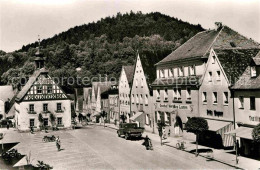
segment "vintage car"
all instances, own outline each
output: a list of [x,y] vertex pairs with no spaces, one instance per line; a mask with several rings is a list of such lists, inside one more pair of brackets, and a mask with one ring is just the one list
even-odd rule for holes
[[119,129],[117,131],[118,136],[121,137],[121,135],[124,135],[125,139],[129,139],[131,137],[141,137],[143,132],[144,132],[144,128],[140,127],[137,127],[139,126],[135,123],[120,123],[119,125]]

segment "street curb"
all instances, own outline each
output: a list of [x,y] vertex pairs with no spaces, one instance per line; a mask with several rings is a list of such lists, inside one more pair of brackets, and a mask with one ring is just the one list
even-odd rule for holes
[[[221,163],[237,169],[241,169],[244,170],[244,169],[238,166],[230,164],[221,160],[216,159],[212,158],[209,158],[217,162],[220,162]],[[163,145],[177,149],[176,147],[168,144],[163,144]],[[119,129],[116,129],[116,128],[105,125],[105,127],[107,127],[111,129],[117,130]],[[207,159],[210,159],[207,157],[202,155],[198,155],[198,156],[203,157]],[[182,150],[188,153],[190,153],[190,152],[186,150]],[[100,124],[99,126],[101,126]]]

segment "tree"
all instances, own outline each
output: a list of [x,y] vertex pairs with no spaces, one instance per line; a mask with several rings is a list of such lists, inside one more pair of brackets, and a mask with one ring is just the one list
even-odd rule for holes
[[42,114],[40,113],[39,112],[38,119],[40,123],[40,128],[42,125],[44,120]]
[[0,114],[0,120],[4,117],[2,116],[4,115]]
[[50,113],[50,119],[52,126],[52,128],[55,124],[56,117],[55,116],[53,113]]
[[100,115],[103,119],[104,123],[104,129],[105,127],[105,118],[107,115],[108,114],[104,111],[103,110],[100,114]]
[[252,131],[252,137],[254,141],[255,142],[260,143],[260,123],[254,127]]
[[121,116],[120,114],[120,119],[121,119],[123,123],[125,123],[126,117],[123,113]]
[[196,136],[196,156],[198,156],[198,139],[200,134],[205,131],[209,129],[207,121],[203,118],[199,117],[193,117],[191,118],[186,122],[185,127],[188,133],[189,132],[194,133]]
[[162,146],[162,137],[163,133],[162,130],[163,132],[163,127],[167,126],[166,125],[165,122],[159,121],[157,122],[157,126],[160,138],[161,144]]

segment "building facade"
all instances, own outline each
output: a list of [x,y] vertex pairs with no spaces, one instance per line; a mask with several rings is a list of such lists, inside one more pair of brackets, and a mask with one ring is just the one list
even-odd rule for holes
[[130,123],[131,103],[131,99],[130,97],[132,84],[134,73],[134,66],[123,66],[121,72],[119,80],[119,102],[120,114],[126,116],[126,122]]
[[[34,127],[36,129],[40,129],[41,126],[47,127],[54,126],[67,128],[71,127],[71,100],[66,94],[53,80],[49,75],[47,70],[44,67],[44,58],[40,53],[38,48],[36,55],[35,62],[36,66],[36,70],[30,78],[26,84],[17,95],[15,99],[14,110],[15,108],[15,119],[16,127],[20,130],[25,131],[30,129],[30,127]],[[54,114],[55,120],[51,122],[51,114]],[[39,115],[42,115],[42,123],[39,119]]]
[[12,86],[7,85],[5,86],[0,86],[0,114],[3,120],[4,119],[7,117],[15,116],[14,115],[14,110],[11,103],[12,103],[11,101],[12,99],[15,95],[15,91],[14,91]]
[[131,115],[130,120],[131,122],[135,122],[140,125],[139,126],[143,127],[148,131],[154,131],[154,106],[152,92],[146,80],[145,74],[143,70],[142,64],[140,59],[139,54],[137,56],[134,73],[133,81],[131,89]]

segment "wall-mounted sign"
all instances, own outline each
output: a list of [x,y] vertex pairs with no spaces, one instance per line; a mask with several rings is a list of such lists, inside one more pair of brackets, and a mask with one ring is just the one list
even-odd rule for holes
[[260,122],[260,117],[258,116],[249,116],[249,120],[252,121]]
[[184,110],[188,110],[193,111],[193,106],[192,105],[188,105],[174,104],[159,104],[159,108],[166,108],[173,109]]

